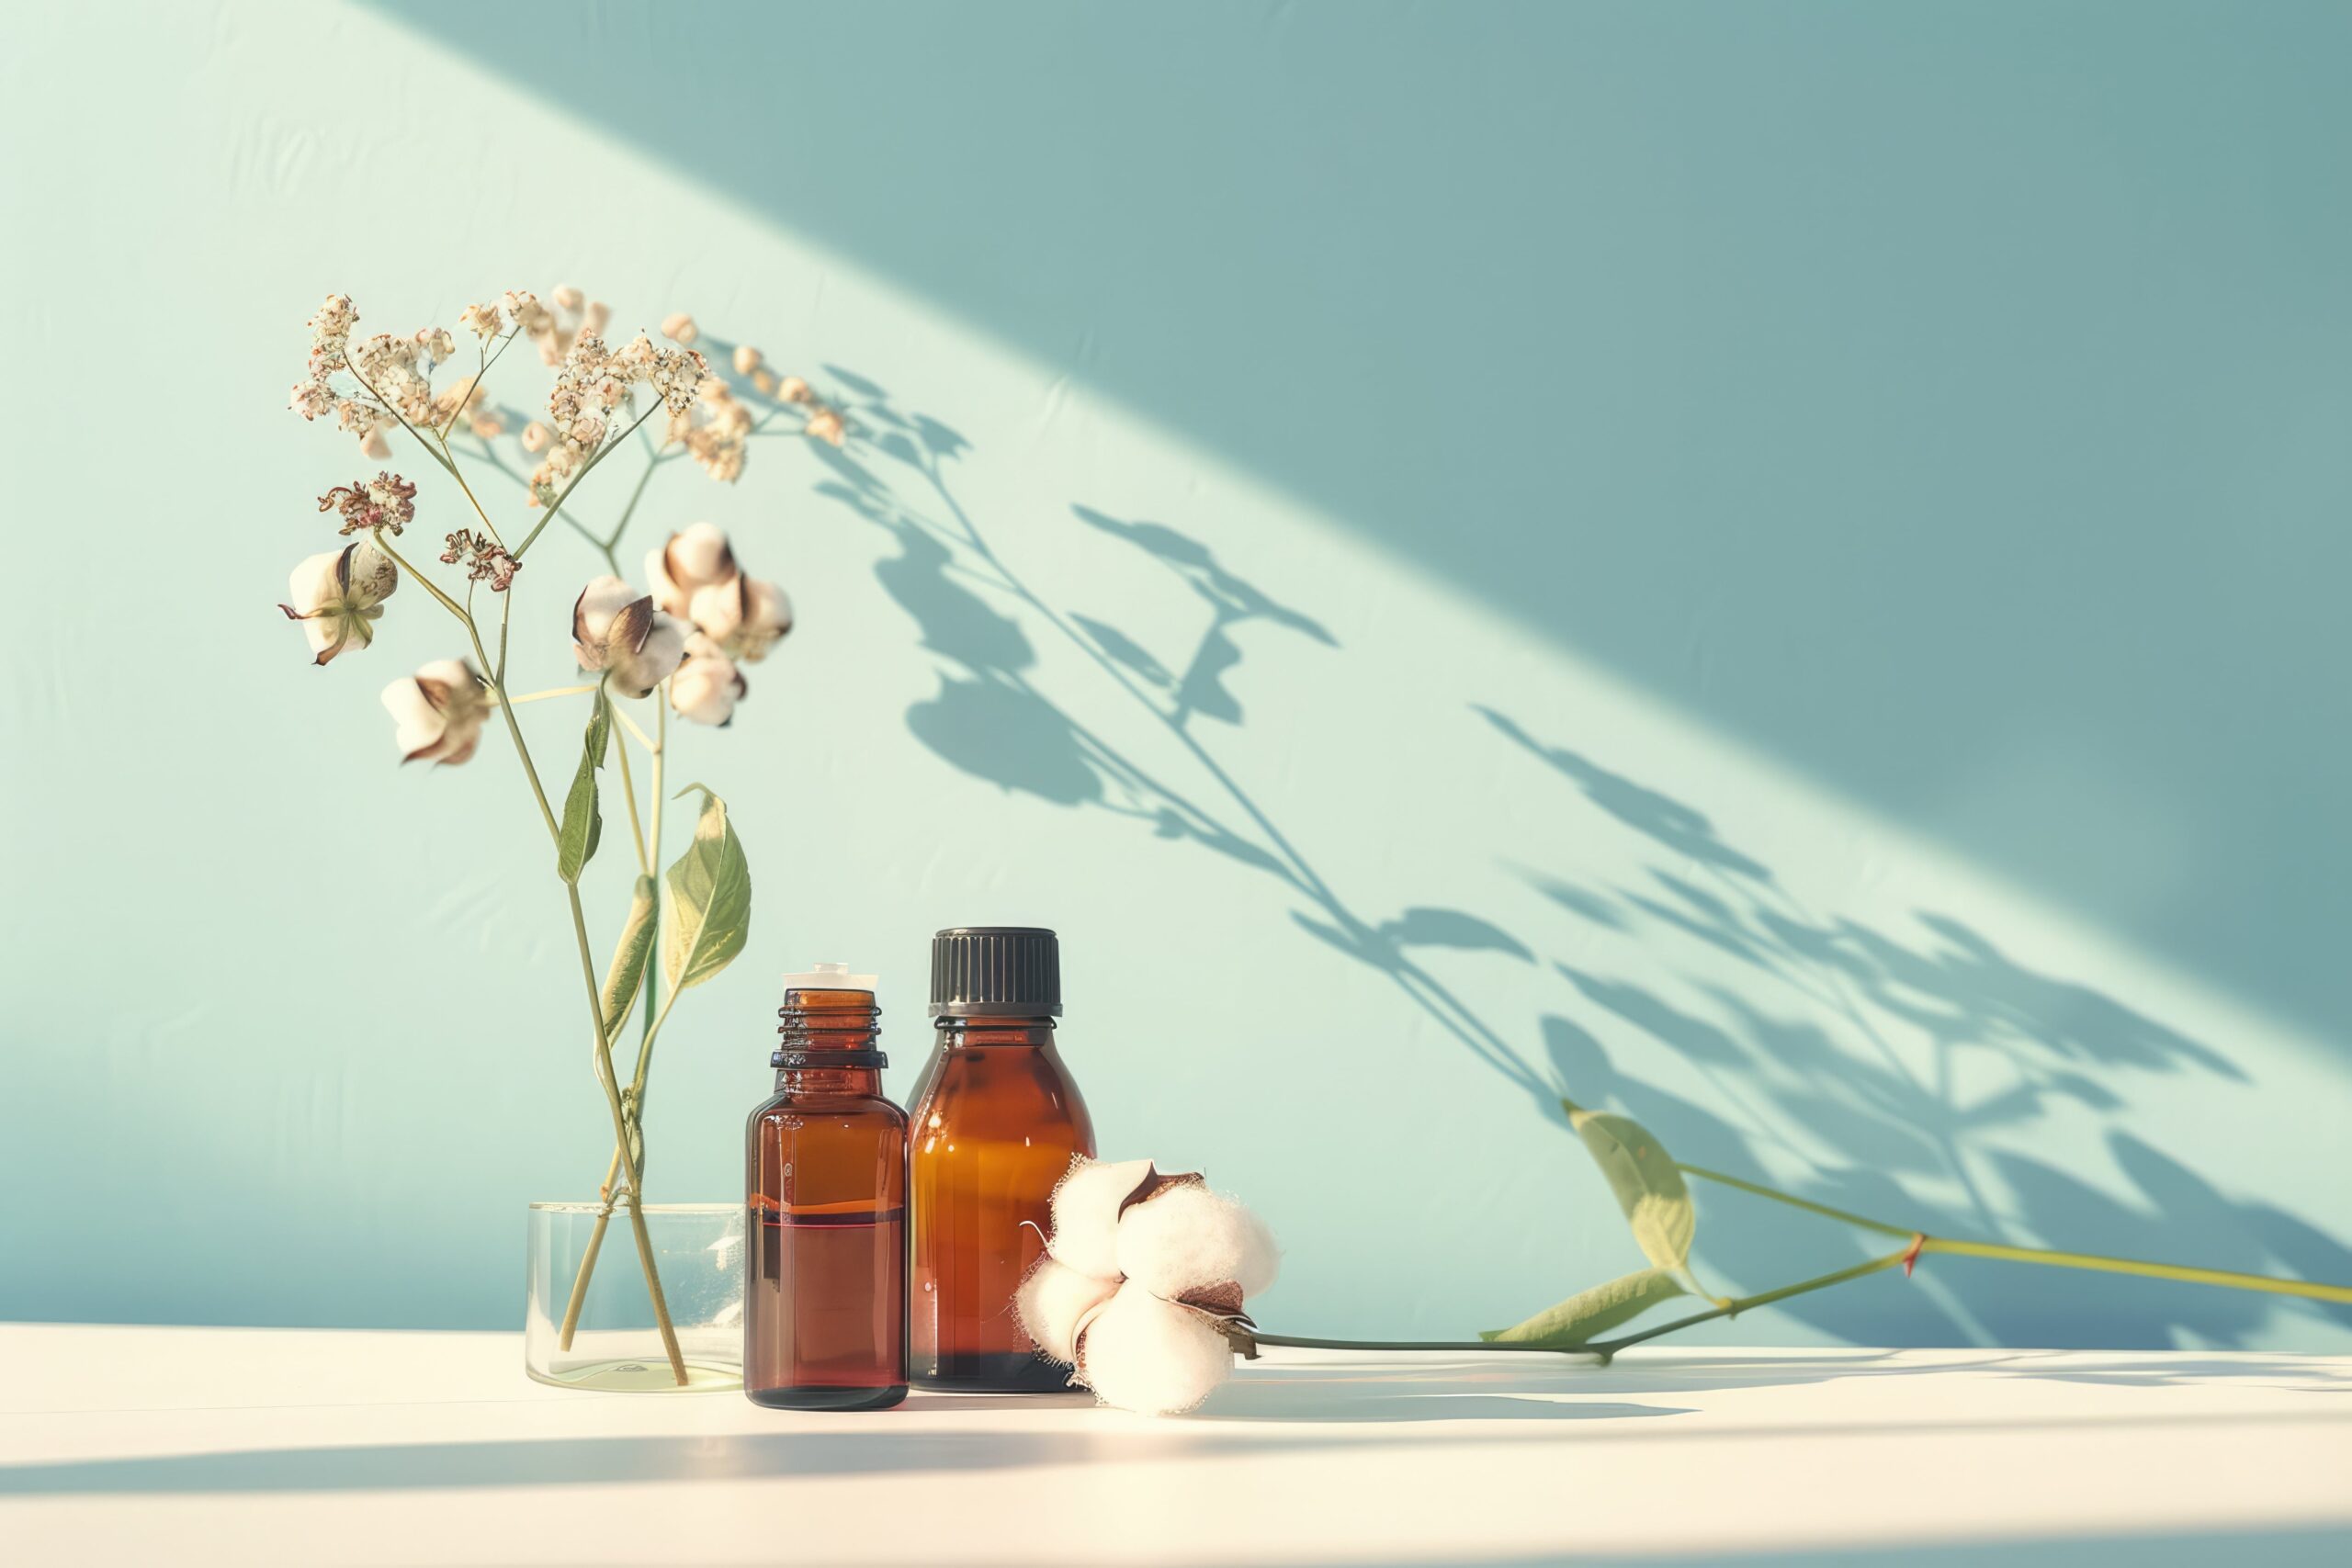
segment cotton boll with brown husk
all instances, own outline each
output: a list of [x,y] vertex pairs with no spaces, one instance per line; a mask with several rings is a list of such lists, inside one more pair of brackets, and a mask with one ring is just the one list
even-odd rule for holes
[[748,693],[748,683],[734,662],[707,637],[696,631],[687,638],[687,656],[671,679],[670,698],[673,708],[685,720],[718,727],[729,723],[737,703]]
[[588,582],[576,601],[572,625],[576,658],[582,671],[605,671],[612,690],[639,699],[676,671],[685,654],[686,626],[654,607],[653,601],[616,577],[604,576]]
[[476,750],[492,701],[480,678],[469,664],[458,660],[442,660],[420,668],[414,676],[392,682],[384,689],[381,701],[397,723],[396,739],[404,761],[425,761],[435,764],[457,765],[469,760]]
[[1053,1232],[1047,1239],[1047,1250],[1054,1258],[1080,1272],[1115,1281],[1121,1274],[1117,1265],[1117,1232],[1123,1210],[1154,1169],[1150,1160],[1106,1162],[1080,1158],[1073,1162],[1049,1201]]
[[1197,1311],[1161,1299],[1130,1280],[1085,1325],[1078,1372],[1080,1381],[1108,1404],[1146,1415],[1175,1415],[1193,1410],[1231,1374],[1233,1348],[1209,1317]]
[[1090,1313],[1108,1300],[1119,1289],[1119,1281],[1088,1274],[1047,1256],[1032,1270],[1016,1295],[1015,1307],[1023,1330],[1045,1355],[1066,1365],[1077,1361],[1077,1332]]
[[1240,1203],[1195,1181],[1170,1187],[1128,1209],[1116,1227],[1115,1270],[1157,1295],[1172,1300],[1223,1285],[1238,1285],[1243,1296],[1254,1296],[1272,1285],[1278,1270],[1279,1250],[1265,1223]]
[[645,563],[651,592],[658,608],[681,619],[690,618],[692,602],[698,590],[734,581],[740,573],[726,533],[707,521],[695,523],[672,535],[664,545],[648,553]]

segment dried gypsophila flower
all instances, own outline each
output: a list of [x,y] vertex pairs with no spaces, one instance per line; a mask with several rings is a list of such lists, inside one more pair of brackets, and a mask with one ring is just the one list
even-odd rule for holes
[[1148,1160],[1107,1164],[1080,1156],[1053,1195],[1047,1252],[1017,1292],[1016,1307],[1024,1329],[1046,1356],[1072,1367],[1072,1382],[1092,1389],[1107,1404],[1146,1414],[1175,1414],[1193,1409],[1229,1374],[1236,1351],[1255,1355],[1244,1301],[1273,1283],[1280,1254],[1264,1224],[1238,1202],[1209,1190],[1198,1175],[1162,1176]]
[[438,558],[446,564],[466,564],[469,581],[487,582],[493,592],[507,591],[519,569],[519,560],[494,540],[464,528],[445,536],[447,548]]
[[482,679],[469,665],[458,660],[443,660],[425,665],[410,677],[391,682],[383,690],[381,701],[396,721],[396,739],[405,762],[422,760],[436,764],[456,765],[469,760],[476,750],[492,700]]
[[397,536],[414,515],[415,485],[398,474],[381,471],[375,480],[356,479],[349,486],[335,486],[319,499],[319,511],[338,511],[344,521],[337,533],[347,536],[356,532],[383,528]]
[[497,337],[503,332],[504,324],[500,310],[495,304],[482,303],[468,306],[460,314],[460,326],[473,332],[481,338],[486,340]]
[[695,404],[686,412],[671,414],[666,434],[667,441],[683,445],[688,453],[714,479],[731,483],[741,476],[748,451],[748,441],[756,424],[752,413],[721,380],[713,376],[702,382]]
[[318,665],[324,666],[356,642],[363,648],[372,643],[373,623],[382,615],[382,604],[397,588],[399,572],[393,560],[370,542],[356,541],[341,549],[307,558],[289,574],[289,603],[278,605],[288,617],[300,622]]

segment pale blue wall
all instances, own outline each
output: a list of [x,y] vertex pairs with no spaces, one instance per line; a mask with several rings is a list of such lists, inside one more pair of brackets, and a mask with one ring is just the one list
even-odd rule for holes
[[[1266,1211],[1292,1254],[1262,1321],[1301,1332],[1464,1333],[1631,1266],[1631,1248],[1556,1115],[1560,1089],[1642,1115],[1679,1154],[1938,1229],[2352,1280],[2352,1023],[2341,588],[2352,561],[2352,238],[2343,6],[732,6],[18,7],[0,57],[6,161],[10,608],[0,634],[0,1038],[10,1091],[0,1142],[0,1316],[501,1325],[518,1316],[520,1205],[592,1186],[605,1154],[560,903],[505,743],[438,774],[393,767],[380,685],[453,645],[422,593],[396,598],[381,646],[316,672],[273,607],[292,560],[326,544],[310,498],[356,469],[348,445],[281,412],[318,297],[349,290],[375,327],[408,329],[508,287],[582,282],[634,326],[677,309],[861,399],[872,440],[839,458],[763,441],[739,488],[663,471],[648,524],[718,520],[803,615],[730,731],[685,736],[674,771],[731,795],[759,886],[752,952],[673,1021],[652,1110],[657,1197],[728,1195],[741,1111],[762,1091],[776,972],[823,957],[881,968],[901,1089],[920,1051],[923,938],[950,920],[1037,919],[1067,932],[1070,1047],[1112,1152],[1202,1167]],[[1728,1325],[1724,1338],[2352,1347],[2352,1317],[2244,1297],[1944,1263]],[[1759,1289],[1857,1255],[1847,1237],[1711,1197],[1700,1249],[1715,1279]],[[564,612],[587,562],[558,539],[518,589],[521,680],[565,680]],[[612,836],[592,878],[606,938],[626,855]],[[456,527],[455,497],[428,481],[420,528]],[[529,709],[544,758],[578,718]],[[540,373],[518,367],[499,400],[534,403]]]

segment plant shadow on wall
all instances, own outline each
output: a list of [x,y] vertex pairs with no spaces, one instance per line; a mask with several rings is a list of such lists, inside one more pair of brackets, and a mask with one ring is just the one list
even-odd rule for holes
[[[1542,1018],[1539,1066],[1423,961],[1431,950],[1484,951],[1539,963],[1530,944],[1477,914],[1430,906],[1369,913],[1341,893],[1218,754],[1215,727],[1243,721],[1227,680],[1250,650],[1276,638],[1337,648],[1322,624],[1242,577],[1204,543],[1173,527],[1072,506],[1077,526],[1141,552],[1201,604],[1204,625],[1188,660],[1170,662],[1109,621],[1046,603],[960,501],[949,473],[969,444],[946,423],[904,409],[868,378],[829,366],[854,434],[844,448],[811,445],[832,475],[817,488],[889,536],[897,550],[876,575],[944,665],[938,692],[908,710],[908,728],[941,759],[976,778],[1057,805],[1124,815],[1159,838],[1193,842],[1273,885],[1298,929],[1370,968],[1554,1123],[1567,1124],[1565,1097],[1614,1103],[1662,1132],[1684,1159],[1728,1172],[1759,1172],[1764,1147],[1807,1166],[1795,1194],[1848,1211],[1945,1220],[1912,1190],[1940,1187],[1959,1195],[1949,1216],[1960,1229],[1998,1237],[2008,1216],[2044,1239],[2166,1258],[2183,1232],[2230,1253],[2195,1261],[2240,1271],[2277,1264],[2311,1280],[2352,1278],[2352,1251],[2277,1206],[2233,1201],[2201,1175],[2119,1127],[2107,1145],[2141,1202],[2123,1201],[1992,1139],[2068,1105],[2111,1117],[2128,1109],[2120,1089],[2133,1073],[2187,1073],[2245,1081],[2228,1058],[2091,988],[2033,972],[1955,918],[1925,914],[1910,937],[1807,910],[1760,860],[1724,840],[1702,811],[1479,707],[1499,741],[1542,762],[1608,818],[1655,846],[1647,886],[1595,888],[1534,871],[1527,879],[1581,926],[1636,936],[1654,952],[1686,944],[1731,960],[1754,987],[1697,982],[1684,1006],[1632,980],[1559,962],[1553,966],[1585,1007],[1661,1046],[1704,1076],[1741,1124],[1625,1069],[1592,1032],[1561,1013]],[[2168,1347],[2183,1330],[2217,1344],[2243,1343],[2272,1303],[2188,1283],[2144,1283],[2078,1295],[2075,1317],[1977,1269],[1939,1269],[1937,1292],[1905,1292],[1902,1333],[1923,1342],[1994,1339]],[[1035,684],[1035,637],[1062,639],[1095,664],[1115,699],[1148,714],[1173,739],[1202,783],[1181,784],[1136,759]],[[1713,1225],[1706,1259],[1739,1283],[1779,1285],[1792,1271],[1783,1224]],[[1889,1309],[1837,1293],[1791,1298],[1781,1308],[1831,1335],[1886,1338]],[[1989,1061],[2007,1082],[1991,1094],[1958,1086],[1983,1084]],[[2345,1323],[2352,1311],[2310,1303]]]

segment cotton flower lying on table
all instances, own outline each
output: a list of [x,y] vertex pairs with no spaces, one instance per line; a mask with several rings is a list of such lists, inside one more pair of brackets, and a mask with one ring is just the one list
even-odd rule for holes
[[1198,1174],[1161,1176],[1149,1161],[1105,1162],[1080,1159],[1055,1191],[1046,1255],[1024,1281],[1016,1301],[1023,1328],[1046,1356],[1072,1367],[1072,1383],[1091,1389],[1106,1404],[1145,1414],[1178,1414],[1195,1408],[1231,1371],[1235,1351],[1254,1357],[1243,1301],[1271,1286],[1278,1269],[1278,1248],[1265,1224],[1238,1201],[1210,1190]]

